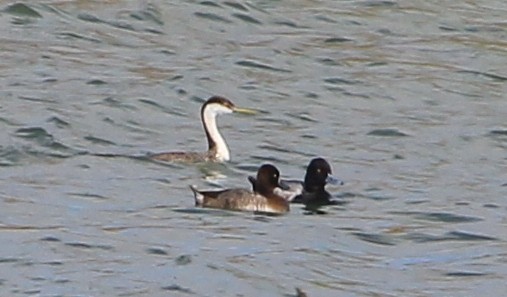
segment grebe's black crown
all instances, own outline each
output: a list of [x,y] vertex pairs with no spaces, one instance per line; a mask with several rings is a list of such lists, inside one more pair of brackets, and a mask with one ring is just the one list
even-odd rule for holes
[[203,110],[210,104],[219,104],[231,109],[234,109],[235,106],[231,101],[224,97],[218,96],[213,96],[206,101],[202,108],[203,108]]

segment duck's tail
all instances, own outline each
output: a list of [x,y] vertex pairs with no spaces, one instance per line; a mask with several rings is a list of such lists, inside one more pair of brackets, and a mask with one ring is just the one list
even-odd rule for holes
[[252,189],[255,193],[256,191],[256,178],[252,176],[248,176],[248,180],[251,184],[252,185]]
[[195,206],[202,206],[204,201],[204,195],[200,193],[196,187],[197,186],[191,185],[189,186],[193,193],[194,194]]

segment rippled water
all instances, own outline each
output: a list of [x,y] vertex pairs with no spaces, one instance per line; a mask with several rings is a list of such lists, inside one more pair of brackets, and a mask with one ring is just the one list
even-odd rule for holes
[[[507,288],[507,122],[507,25],[505,1],[188,1],[170,4],[165,1],[80,1],[1,2],[0,23],[0,142],[0,290],[2,296],[296,296],[296,287],[310,296],[503,296]],[[329,188],[343,204],[326,209],[326,215],[306,215],[297,204],[286,217],[267,217],[243,213],[194,209],[189,184],[205,187],[249,186],[245,178],[264,162],[273,162],[287,178],[302,178],[306,164],[313,156],[324,156],[332,163],[335,175],[347,182],[344,186]],[[119,157],[178,149],[205,150],[205,141],[198,117],[201,102],[213,94],[226,96],[238,105],[260,110],[256,116],[224,115],[218,120],[232,151],[233,162],[223,165],[166,165]]]

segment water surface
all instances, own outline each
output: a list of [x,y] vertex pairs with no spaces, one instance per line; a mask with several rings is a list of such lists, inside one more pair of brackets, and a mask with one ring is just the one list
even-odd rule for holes
[[[450,1],[296,1],[186,1],[177,3],[130,1],[61,1],[1,2],[0,11],[0,179],[0,292],[6,296],[296,296],[296,287],[310,296],[502,296],[506,290],[507,231],[507,139],[506,4],[499,0],[458,3]],[[249,186],[245,178],[264,162],[274,163],[286,178],[302,178],[306,164],[315,156],[323,156],[332,163],[335,175],[346,181],[344,186],[328,188],[343,204],[325,209],[326,215],[308,215],[296,204],[286,216],[268,217],[245,213],[195,209],[188,185],[203,187]],[[201,103],[215,93],[229,98],[239,106],[258,109],[256,116],[226,115],[218,121],[230,147],[233,160],[228,164],[166,165],[121,156],[135,156],[174,149],[205,150],[206,144],[198,117]]]

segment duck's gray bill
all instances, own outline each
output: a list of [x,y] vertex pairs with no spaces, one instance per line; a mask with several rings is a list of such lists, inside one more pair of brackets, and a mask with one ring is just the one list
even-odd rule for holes
[[332,175],[328,175],[326,179],[326,183],[328,184],[335,185],[343,185],[344,183],[344,181],[335,177]]

